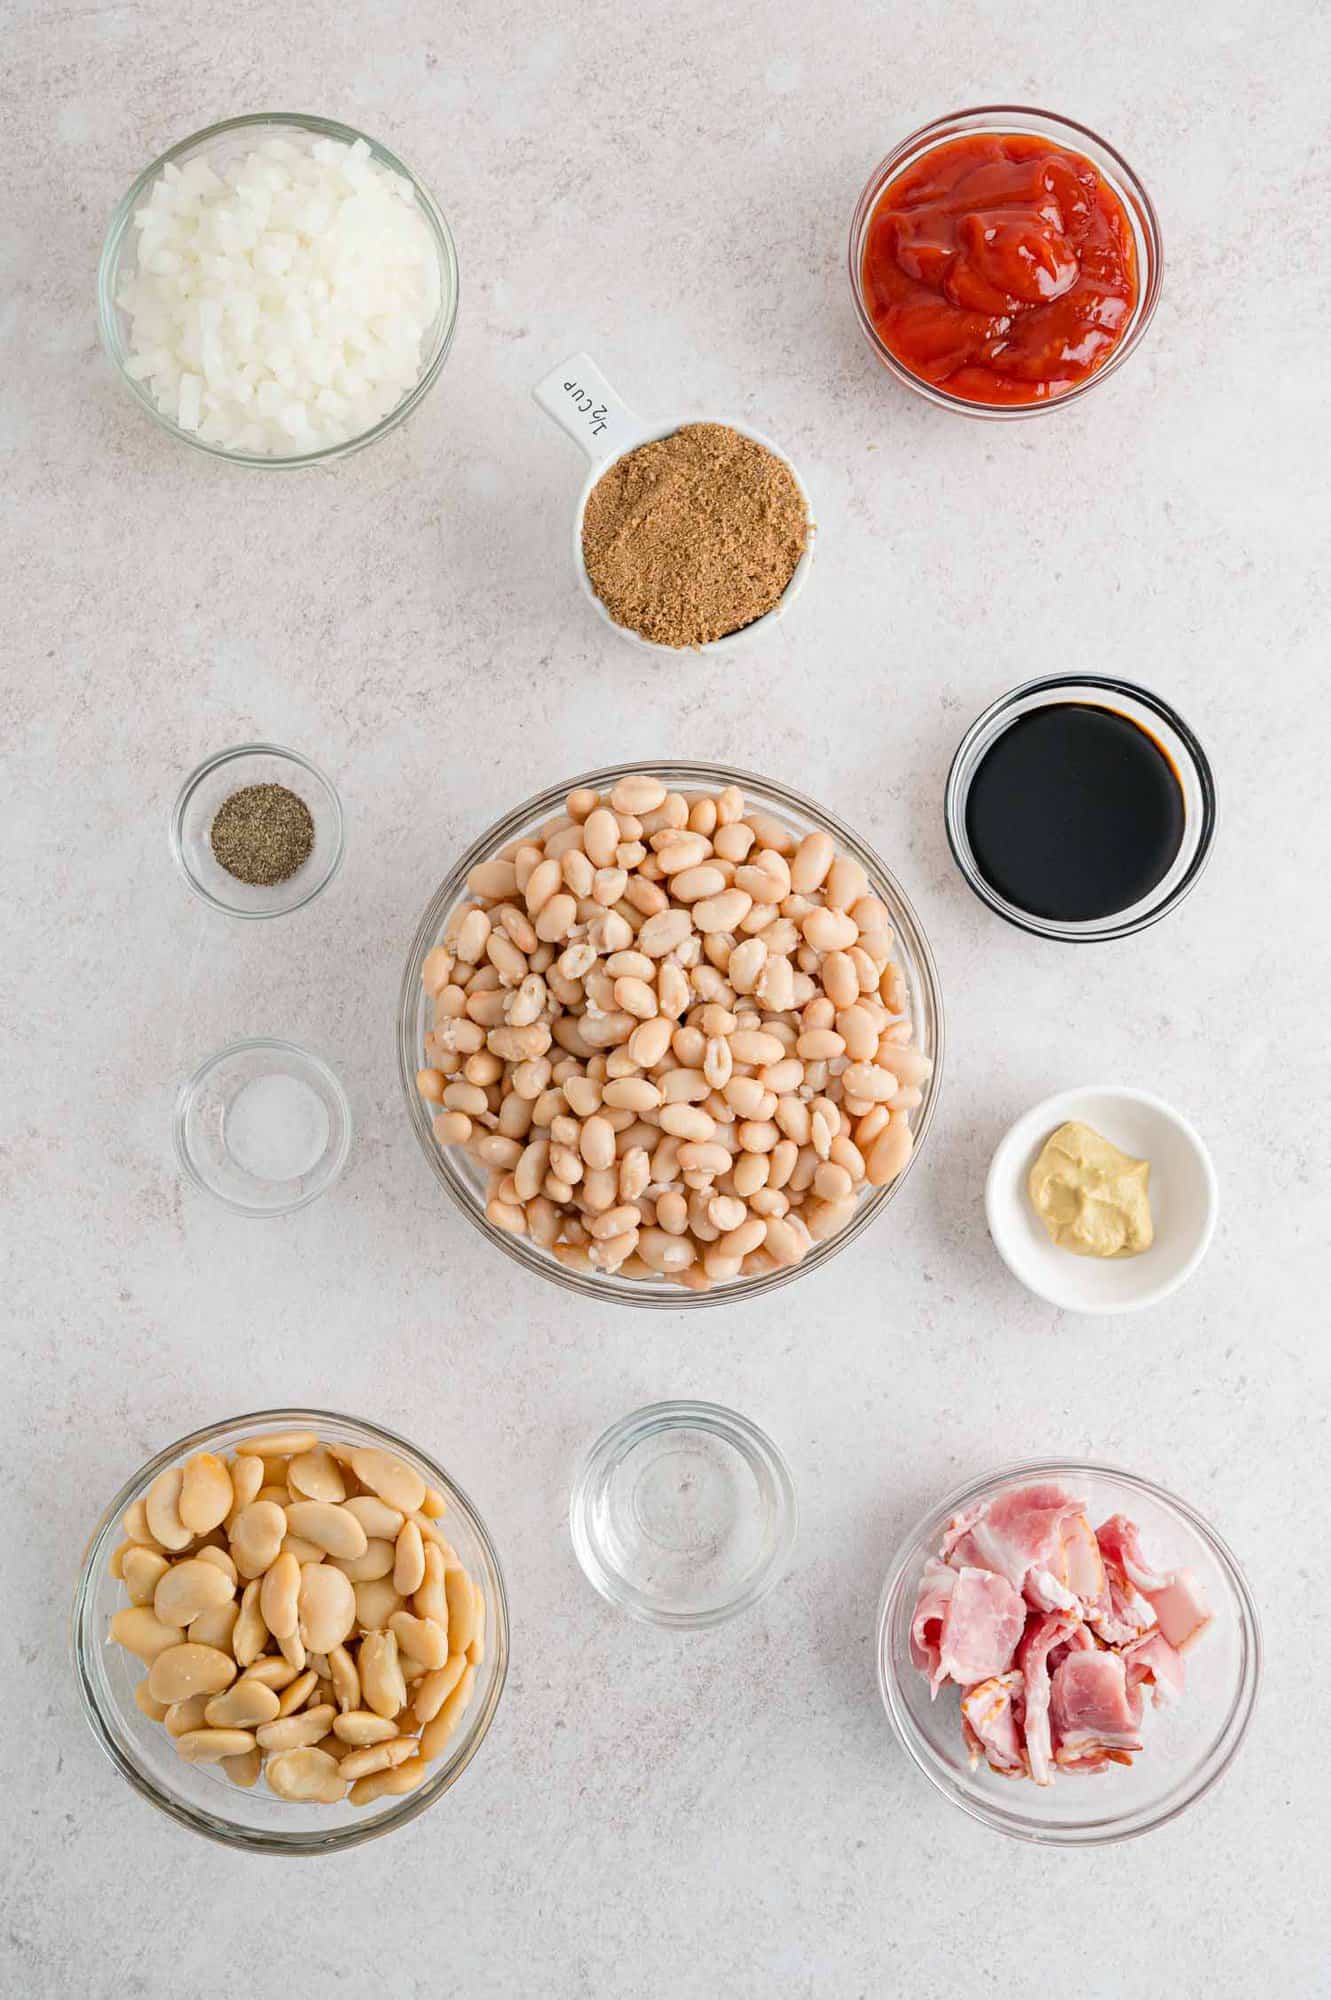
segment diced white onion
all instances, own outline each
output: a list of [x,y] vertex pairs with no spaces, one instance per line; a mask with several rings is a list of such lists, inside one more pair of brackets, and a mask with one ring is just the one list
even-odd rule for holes
[[148,384],[159,410],[223,449],[290,456],[335,446],[364,433],[397,405],[419,377],[424,341],[440,307],[440,271],[434,239],[408,182],[379,165],[365,144],[319,139],[306,151],[285,140],[271,139],[220,173],[204,159],[165,168],[132,220],[139,233],[137,269],[127,275],[118,300],[131,319],[127,373]]
[[194,374],[182,374],[179,384],[178,409],[177,421],[182,429],[197,430],[200,424],[202,392],[202,381]]

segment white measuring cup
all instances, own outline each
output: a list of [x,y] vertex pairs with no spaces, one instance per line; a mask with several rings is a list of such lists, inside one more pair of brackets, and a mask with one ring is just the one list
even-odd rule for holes
[[[642,649],[676,657],[685,650],[718,653],[728,651],[768,630],[783,616],[804,585],[812,559],[816,527],[806,485],[788,453],[752,426],[728,417],[678,417],[659,425],[645,425],[614,391],[587,354],[572,355],[533,388],[533,397],[541,408],[582,448],[592,465],[573,514],[572,559],[582,591],[604,622],[622,639]],[[671,435],[685,425],[701,421],[722,423],[764,447],[788,466],[803,497],[809,518],[809,532],[803,552],[780,600],[772,609],[744,627],[692,650],[657,643],[616,622],[590,582],[583,555],[583,520],[590,495],[606,471],[618,459],[639,446]]]

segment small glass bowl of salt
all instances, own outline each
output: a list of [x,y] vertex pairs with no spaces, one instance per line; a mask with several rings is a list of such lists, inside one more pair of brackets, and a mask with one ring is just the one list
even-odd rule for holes
[[228,119],[179,142],[145,169],[114,212],[97,271],[102,342],[129,390],[167,433],[214,456],[253,467],[291,468],[334,461],[380,438],[405,421],[437,378],[451,346],[458,305],[458,258],[448,222],[422,182],[389,150],[349,126],[302,114],[268,113]]
[[174,1140],[179,1161],[188,1178],[237,1214],[257,1217],[285,1215],[310,1204],[335,1183],[345,1165],[351,1139],[351,1110],[340,1080],[320,1058],[294,1044],[276,1039],[252,1039],[234,1043],[202,1064],[180,1089],[174,1119]]

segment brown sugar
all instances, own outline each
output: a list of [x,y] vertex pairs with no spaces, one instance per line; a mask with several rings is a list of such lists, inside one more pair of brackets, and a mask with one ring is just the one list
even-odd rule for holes
[[725,425],[703,423],[684,426],[667,437],[638,447],[615,462],[594,487],[584,511],[582,551],[592,587],[615,621],[658,645],[696,648],[746,626],[772,609],[784,594],[807,543],[809,526],[806,502],[788,464],[754,440]]

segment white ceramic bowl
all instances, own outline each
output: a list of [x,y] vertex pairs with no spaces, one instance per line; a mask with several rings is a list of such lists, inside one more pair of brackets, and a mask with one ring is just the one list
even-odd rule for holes
[[[1195,1128],[1163,1100],[1148,1092],[1115,1085],[1097,1085],[1066,1091],[1037,1104],[1010,1128],[995,1151],[986,1183],[985,1206],[991,1238],[1011,1273],[1031,1291],[1065,1311],[1105,1315],[1126,1313],[1158,1303],[1187,1281],[1210,1245],[1218,1208],[1218,1184],[1210,1154]],[[1051,1132],[1067,1121],[1083,1121],[1123,1151],[1151,1162],[1150,1198],[1154,1227],[1153,1247],[1138,1256],[1119,1259],[1083,1258],[1054,1245],[1029,1199],[1027,1184],[1030,1169]]]

